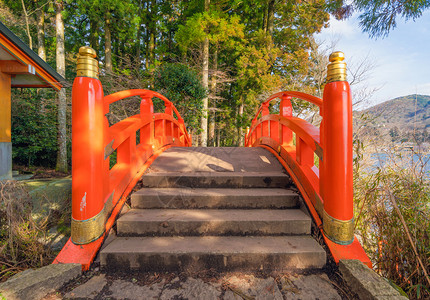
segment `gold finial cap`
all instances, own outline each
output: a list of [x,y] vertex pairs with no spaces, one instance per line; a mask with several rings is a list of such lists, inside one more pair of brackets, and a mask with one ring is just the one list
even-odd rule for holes
[[345,57],[344,53],[340,51],[335,51],[337,52],[333,52],[329,57],[329,61],[332,62],[339,61],[343,61]]
[[327,83],[338,81],[346,81],[347,74],[346,63],[343,61],[345,57],[344,53],[340,51],[337,51],[332,53],[329,57],[330,64],[328,65],[327,74]]
[[96,51],[90,47],[86,46],[82,46],[84,47],[80,47],[79,51],[79,55],[82,56],[88,56],[92,58],[96,58]]
[[98,79],[99,71],[98,65],[98,61],[96,59],[96,51],[90,47],[84,46],[79,49],[79,52],[77,64],[77,76],[84,77],[89,77]]

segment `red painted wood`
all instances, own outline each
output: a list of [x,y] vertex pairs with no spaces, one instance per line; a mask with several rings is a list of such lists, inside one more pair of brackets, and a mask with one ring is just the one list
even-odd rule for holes
[[[103,190],[103,181],[107,179],[104,173],[104,167],[105,163],[104,156],[105,138],[104,134],[106,123],[104,122],[103,103],[103,90],[100,81],[96,79],[87,77],[77,77],[73,83],[72,106],[72,190],[72,217],[76,220],[87,220],[97,215],[103,208],[106,196]],[[93,172],[87,172],[90,168]],[[96,202],[91,199],[98,199]]]
[[340,81],[327,84],[324,90],[323,116],[324,122],[324,138],[322,142],[324,149],[324,169],[321,175],[321,179],[324,186],[324,199],[326,199],[324,207],[325,211],[333,218],[347,221],[353,219],[353,146],[352,111],[352,101],[350,89],[348,82],[344,81]]
[[[116,216],[123,204],[127,195],[157,155],[171,146],[191,146],[191,139],[188,134],[183,120],[174,106],[167,98],[155,92],[147,90],[133,90],[123,91],[104,97],[101,82],[97,79],[86,77],[76,77],[72,92],[72,190],[72,217],[76,220],[88,220],[103,211],[106,201],[112,201],[113,207],[112,212],[108,212],[109,219],[106,224],[105,232],[97,240],[84,245],[75,245],[70,239],[53,263],[82,263],[83,269],[87,270],[101,245],[106,234],[112,226]],[[132,96],[140,96],[142,100],[140,104],[140,114],[125,119],[109,127],[105,114],[109,112],[109,105],[120,100]],[[166,107],[164,113],[154,113],[152,101],[153,96],[164,101]],[[109,170],[110,157],[105,158],[106,152],[110,149],[117,151],[117,163]],[[136,144],[136,132],[140,130],[140,143]]]
[[154,153],[149,157],[143,157],[144,163],[142,167],[139,171],[129,183],[117,204],[112,211],[112,212],[105,225],[105,232],[100,238],[88,244],[82,245],[75,245],[70,238],[66,244],[57,256],[53,262],[53,264],[66,263],[78,263],[82,265],[82,270],[85,271],[89,270],[91,264],[113,225],[129,194],[151,164],[160,154],[172,146],[173,145],[169,145]]
[[[324,100],[303,93],[286,91],[275,94],[268,98],[261,106],[252,121],[252,125],[246,137],[245,146],[250,147],[263,147],[272,152],[286,169],[299,189],[317,226],[319,227],[327,245],[336,262],[342,259],[359,259],[371,268],[371,263],[356,237],[351,245],[339,245],[329,240],[324,234],[322,224],[322,211],[317,212],[317,202],[331,216],[340,220],[350,220],[353,216],[352,171],[352,104],[348,82],[333,82],[326,85]],[[320,114],[323,118],[319,129],[306,121],[292,116],[291,97],[306,100],[320,107]],[[280,115],[267,114],[269,102],[280,97]],[[314,165],[314,154],[321,156],[319,160],[319,167]],[[295,136],[295,144],[293,140],[293,132]]]

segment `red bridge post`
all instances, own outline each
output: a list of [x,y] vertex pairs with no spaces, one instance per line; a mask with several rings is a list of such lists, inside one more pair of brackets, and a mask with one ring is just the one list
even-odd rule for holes
[[104,232],[105,215],[104,198],[108,181],[100,174],[107,174],[106,169],[109,170],[109,160],[104,158],[105,133],[108,126],[103,110],[103,89],[98,77],[98,64],[95,51],[88,47],[80,47],[77,68],[77,76],[74,81],[72,92],[72,208],[71,240],[74,244],[86,244],[99,238]]
[[324,123],[322,127],[322,142],[324,151],[323,156],[323,168],[321,176],[321,193],[324,200],[323,225],[324,233],[329,239],[338,244],[347,245],[351,244],[354,240],[353,193],[353,171],[352,161],[353,157],[352,148],[353,139],[352,122],[352,100],[350,87],[346,79],[346,64],[344,61],[344,54],[341,52],[335,52],[330,55],[327,76],[327,83],[324,90],[322,111]]
[[[88,270],[107,233],[112,227],[127,197],[142,175],[161,152],[173,146],[192,146],[183,120],[174,105],[164,96],[152,91],[141,89],[127,90],[104,96],[102,85],[98,78],[98,64],[95,51],[88,47],[81,47],[79,51],[77,73],[72,92],[72,212],[71,237],[52,263],[81,263],[83,270]],[[131,116],[110,126],[106,117],[111,103],[133,96],[141,96],[140,115]],[[162,99],[166,106],[165,113],[154,114],[152,97]],[[109,157],[115,150],[117,154],[117,161],[111,169],[109,165]],[[140,138],[137,144],[137,135],[140,131]]]
[[[292,111],[291,96],[283,95],[281,100],[280,103],[280,116],[285,117],[292,117]],[[280,125],[281,132],[280,137],[280,145],[286,146],[291,144],[293,141],[293,133],[291,129],[284,125]]]

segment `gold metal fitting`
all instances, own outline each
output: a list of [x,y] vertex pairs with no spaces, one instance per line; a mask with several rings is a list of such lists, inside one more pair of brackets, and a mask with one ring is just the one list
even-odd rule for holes
[[87,244],[91,242],[96,240],[104,234],[105,230],[105,225],[107,218],[110,214],[112,210],[113,206],[113,197],[114,193],[113,191],[105,203],[103,209],[95,216],[89,219],[85,220],[76,220],[72,218],[71,223],[71,239],[73,243],[78,245]]
[[324,210],[323,213],[323,229],[325,234],[329,239],[338,244],[344,245],[348,245],[352,243],[354,239],[354,217],[350,220],[345,221],[336,219],[332,217]]
[[346,81],[347,75],[346,63],[343,61],[345,57],[343,52],[339,51],[337,51],[332,53],[329,57],[330,64],[328,65],[327,70],[327,83],[338,81]]
[[77,76],[84,77],[89,77],[98,79],[99,77],[99,71],[98,62],[96,58],[96,51],[90,47],[84,46],[79,49],[78,59],[77,64]]
[[73,243],[79,245],[83,244],[87,244],[97,239],[104,233],[105,227],[106,215],[106,211],[103,209],[101,212],[92,218],[84,221],[76,220],[72,218],[71,225],[71,238]]

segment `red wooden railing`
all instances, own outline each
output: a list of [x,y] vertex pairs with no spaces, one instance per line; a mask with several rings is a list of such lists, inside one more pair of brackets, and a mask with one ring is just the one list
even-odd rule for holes
[[[352,104],[350,88],[346,78],[346,65],[342,62],[344,54],[336,53],[330,57],[332,63],[328,71],[328,82],[325,87],[323,99],[299,92],[284,91],[273,95],[266,100],[260,107],[245,138],[245,147],[257,146],[265,148],[272,152],[280,161],[288,171],[300,191],[336,262],[342,259],[359,259],[371,267],[370,261],[354,234],[352,158]],[[319,128],[302,119],[293,116],[291,102],[292,98],[298,98],[314,104],[319,107],[322,120]],[[276,99],[280,99],[279,106],[279,114],[269,114],[269,104]],[[339,69],[345,74],[340,74]],[[315,164],[317,157],[319,162]]]
[[[320,182],[319,177],[319,169],[314,163],[314,152],[321,160],[322,156],[322,149],[320,139],[320,129],[302,119],[292,116],[292,108],[291,101],[293,97],[305,100],[315,104],[320,107],[322,106],[322,100],[318,98],[304,93],[286,91],[272,95],[260,107],[255,117],[252,121],[252,125],[245,138],[245,146],[249,147],[254,146],[271,147],[287,164],[289,169],[293,170],[292,175],[299,184],[303,186],[307,197],[312,203],[311,209],[319,210],[321,215],[322,204],[319,189]],[[269,114],[269,104],[278,98],[281,100],[279,104],[279,114]],[[295,140],[293,137],[293,132],[295,135]]]
[[[94,50],[83,46],[78,61],[78,76],[74,82],[72,95],[72,236],[53,263],[80,263],[84,270],[88,269],[127,197],[146,169],[161,152],[172,146],[191,146],[191,140],[185,128],[183,120],[171,102],[160,94],[147,90],[130,90],[120,92],[104,97],[102,86],[98,78],[98,68]],[[273,95],[261,106],[252,122],[252,127],[246,137],[246,146],[258,146],[266,148],[274,154],[289,172],[300,191],[335,260],[357,258],[371,266],[370,262],[353,233],[352,170],[352,106],[349,86],[342,74],[344,68],[343,55],[331,55],[328,82],[324,91],[323,100],[300,92],[283,92]],[[133,96],[140,96],[140,113],[110,126],[106,116],[112,103]],[[292,116],[291,98],[300,98],[318,106],[323,120],[319,129],[302,119]],[[154,97],[161,99],[165,105],[164,113],[154,113],[152,101]],[[280,114],[274,115],[269,113],[269,103],[280,97]],[[116,163],[110,169],[110,158],[116,150]],[[319,159],[319,167],[314,162],[315,154]]]
[[[71,238],[56,258],[54,263],[80,263],[84,270],[88,269],[109,230],[113,225],[116,217],[130,192],[152,161],[163,151],[172,146],[191,146],[191,139],[186,130],[183,119],[170,101],[162,95],[152,91],[140,89],[123,91],[109,95],[104,97],[102,86],[94,69],[95,54],[91,48],[80,48],[80,64],[78,63],[78,76],[75,80],[72,91],[72,229]],[[140,113],[110,126],[106,115],[109,111],[110,104],[132,96],[140,96]],[[154,113],[152,98],[159,98],[164,102],[165,108],[164,113]],[[110,158],[116,152],[116,162],[110,169]]]

